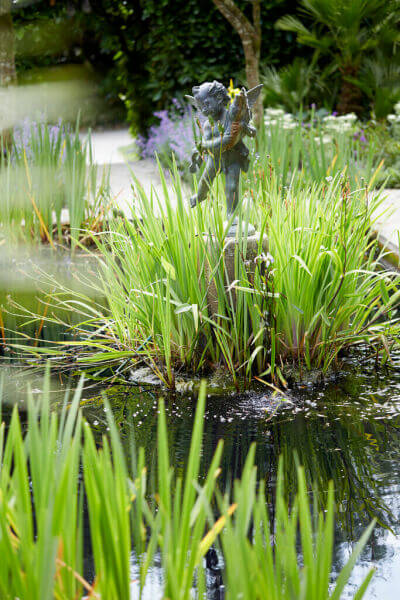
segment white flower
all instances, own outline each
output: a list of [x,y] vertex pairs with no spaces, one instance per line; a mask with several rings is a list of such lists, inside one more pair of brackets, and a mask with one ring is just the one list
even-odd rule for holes
[[400,116],[400,101],[395,104],[394,109],[396,113],[396,114]]
[[266,268],[268,268],[272,263],[273,265],[274,260],[273,256],[268,252],[267,251],[267,255],[263,251],[262,253],[254,258],[254,263],[261,262],[265,263]]
[[325,131],[335,134],[350,133],[354,132],[357,126],[356,125],[357,117],[355,113],[350,113],[338,116],[330,115],[324,117],[323,122],[323,126]]
[[282,109],[276,108],[268,108],[265,110],[265,114],[270,117],[280,117],[284,115],[285,113],[286,112]]
[[336,122],[337,118],[337,117],[333,115],[329,115],[323,118],[323,122],[326,123]]
[[333,177],[329,175],[330,176],[325,177],[325,178],[328,183],[332,181],[333,179]]
[[349,114],[342,115],[337,118],[340,120],[354,124],[357,120],[357,115],[354,113],[347,113]]
[[[332,137],[329,135],[323,135],[322,138],[322,142],[323,144],[327,144],[332,142]],[[321,138],[319,137],[314,137],[315,142],[318,144],[320,144],[321,140]]]
[[283,129],[287,130],[291,130],[296,128],[297,127],[297,123],[292,121],[293,122],[284,122],[283,125]]

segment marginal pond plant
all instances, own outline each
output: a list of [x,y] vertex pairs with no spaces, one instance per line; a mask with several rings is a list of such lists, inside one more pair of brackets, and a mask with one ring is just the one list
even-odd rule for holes
[[93,161],[90,134],[85,142],[80,139],[78,125],[74,131],[62,123],[53,126],[40,122],[38,123],[25,123],[14,131],[10,142],[2,147],[0,162],[0,229],[2,236],[13,242],[44,242],[53,247],[57,245],[71,245],[73,249],[78,241],[88,237],[91,231],[100,231],[103,227],[105,216],[109,209],[110,200],[106,171],[99,184],[97,175],[98,167]]
[[[48,372],[41,397],[34,399],[30,391],[27,400],[28,419],[23,428],[17,406],[13,410],[9,427],[2,423],[0,429],[0,591],[3,600],[19,598],[26,600],[73,600],[83,596],[100,599],[129,598],[132,592],[142,597],[148,575],[156,557],[160,557],[164,575],[159,599],[186,600],[203,597],[206,590],[205,557],[211,548],[220,548],[224,558],[223,579],[228,600],[286,600],[305,597],[309,600],[339,600],[353,568],[373,528],[373,523],[367,528],[336,580],[331,583],[334,515],[333,486],[329,487],[326,512],[312,513],[303,470],[299,466],[297,494],[290,506],[286,503],[281,469],[278,479],[274,518],[270,518],[265,502],[264,485],[258,486],[254,461],[254,445],[250,450],[241,476],[230,493],[217,489],[222,446],[220,441],[204,479],[199,479],[206,391],[203,385],[199,396],[187,465],[184,472],[175,472],[170,464],[164,402],[159,403],[156,476],[153,482],[148,476],[142,450],[136,451],[132,442],[130,457],[126,457],[111,411],[107,411],[109,431],[97,445],[79,407],[83,382],[82,378],[72,398],[67,395],[62,407],[51,406]],[[89,534],[94,564],[94,577],[88,582],[83,571],[85,529]],[[139,575],[133,582],[129,563],[133,552],[139,565]],[[362,597],[373,574],[372,568],[354,596],[358,600]]]
[[[399,329],[395,309],[400,296],[397,273],[383,270],[380,261],[384,253],[370,237],[371,226],[380,213],[381,199],[366,188],[351,191],[344,175],[339,175],[331,181],[307,186],[295,184],[286,190],[280,189],[272,171],[271,176],[258,178],[256,187],[245,194],[243,210],[238,215],[240,222],[254,222],[258,231],[256,253],[248,252],[246,235],[240,236],[234,248],[233,271],[228,269],[226,249],[233,240],[225,236],[230,224],[223,221],[224,196],[218,179],[209,200],[192,210],[187,207],[177,175],[175,179],[176,197],[171,199],[164,185],[164,198],[148,197],[140,186],[136,185],[136,201],[132,220],[120,219],[112,221],[106,235],[98,237],[100,284],[93,284],[85,297],[63,287],[48,302],[52,305],[83,313],[85,319],[75,329],[78,339],[69,356],[80,365],[111,366],[114,360],[120,374],[144,363],[169,386],[174,387],[175,372],[206,373],[222,365],[238,386],[240,377],[247,383],[254,377],[284,383],[286,368],[320,369],[323,373],[339,362],[342,353],[355,346],[368,343],[386,354]],[[104,304],[92,303],[88,294],[104,295]],[[40,351],[57,354],[57,350],[47,348]],[[65,360],[65,345],[60,353]]]

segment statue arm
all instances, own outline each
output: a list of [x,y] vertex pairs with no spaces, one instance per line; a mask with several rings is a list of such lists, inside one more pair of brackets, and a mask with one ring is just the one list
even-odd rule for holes
[[225,130],[221,130],[219,134],[208,141],[203,143],[204,148],[215,153],[222,153],[229,149],[233,148],[244,135],[253,135],[247,119],[245,118],[250,116],[245,92],[244,88],[241,93],[235,96],[233,103],[228,109],[227,118],[225,121],[228,125]]
[[208,150],[214,153],[219,152],[217,153],[222,153],[226,150],[233,147],[240,137],[236,141],[233,137],[230,131],[220,135],[209,140],[203,142],[202,145],[205,150]]

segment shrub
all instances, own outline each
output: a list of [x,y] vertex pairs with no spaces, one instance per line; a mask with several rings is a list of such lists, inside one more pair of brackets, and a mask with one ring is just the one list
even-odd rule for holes
[[190,179],[189,168],[191,160],[191,153],[195,143],[195,125],[191,106],[182,104],[178,100],[174,99],[173,108],[169,111],[165,110],[156,112],[153,115],[159,119],[159,124],[151,126],[146,136],[138,135],[136,139],[136,143],[138,147],[142,158],[153,157],[158,156],[162,165],[172,170],[173,166],[172,154],[174,156],[178,168],[182,176],[186,179]]
[[315,61],[300,57],[296,57],[293,62],[278,69],[265,62],[262,70],[260,79],[263,84],[263,97],[265,106],[279,106],[283,107],[290,112],[295,113],[301,109],[306,110],[306,108],[315,102],[320,106],[326,106],[333,109],[332,92],[323,80],[321,72]]
[[[100,46],[99,65],[102,54],[115,56],[113,78],[117,89],[125,101],[128,112],[128,119],[134,129],[144,133],[148,127],[156,122],[152,114],[169,106],[176,94],[189,93],[192,86],[204,81],[216,79],[228,81],[231,76],[238,77],[244,67],[243,51],[239,37],[216,9],[210,0],[178,0],[172,4],[168,1],[141,0],[133,6],[119,0],[101,0],[96,2],[95,10],[86,17],[87,26]],[[273,25],[274,21],[285,12],[286,0],[270,0],[262,3],[263,48],[262,57],[271,63],[280,63],[291,58],[295,50],[293,35],[277,31]],[[239,0],[239,4],[246,12],[252,9],[245,0]]]

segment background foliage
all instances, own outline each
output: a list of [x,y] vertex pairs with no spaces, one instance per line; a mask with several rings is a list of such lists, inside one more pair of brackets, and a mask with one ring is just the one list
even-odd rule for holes
[[[138,130],[143,130],[154,121],[153,113],[169,104],[174,96],[188,92],[192,85],[207,79],[220,79],[228,83],[230,78],[239,76],[244,64],[242,47],[239,37],[216,9],[211,0],[141,0],[135,3],[113,0],[58,2],[53,6],[45,0],[17,11],[14,18],[20,43],[17,57],[19,70],[40,64],[90,61],[101,74],[104,91],[110,101],[117,102],[120,97],[126,104],[129,120]],[[289,61],[295,54],[295,34],[274,29],[275,21],[287,12],[289,7],[287,0],[267,0],[262,4],[263,60],[278,66]],[[53,29],[58,22],[69,35],[64,43],[51,44],[39,54],[36,50],[43,44],[38,40],[43,38],[43,24],[47,21]],[[251,8],[246,0],[237,0],[240,7],[247,10]],[[21,49],[25,40],[25,52]],[[32,43],[36,36],[36,45]]]
[[[188,92],[195,83],[215,78],[227,83],[232,76],[236,85],[244,82],[244,57],[240,38],[210,0],[137,0],[133,3],[122,0],[41,0],[31,3],[19,0],[13,13],[16,42],[16,62],[20,78],[40,67],[83,62],[98,79],[103,93],[112,108],[119,107],[122,120],[126,115],[134,131],[144,133],[151,125],[158,124],[156,112],[168,108],[174,99]],[[396,24],[399,20],[400,0],[374,0],[375,9],[359,0],[350,4],[333,0],[309,0],[295,4],[286,0],[264,0],[262,4],[261,22],[262,30],[261,66],[265,105],[280,105],[293,112],[312,103],[332,111],[340,104],[347,92],[348,100],[355,94],[359,116],[383,119],[400,98],[399,76],[400,70],[400,54],[397,50],[399,36]],[[250,0],[234,0],[249,18],[252,6]]]

